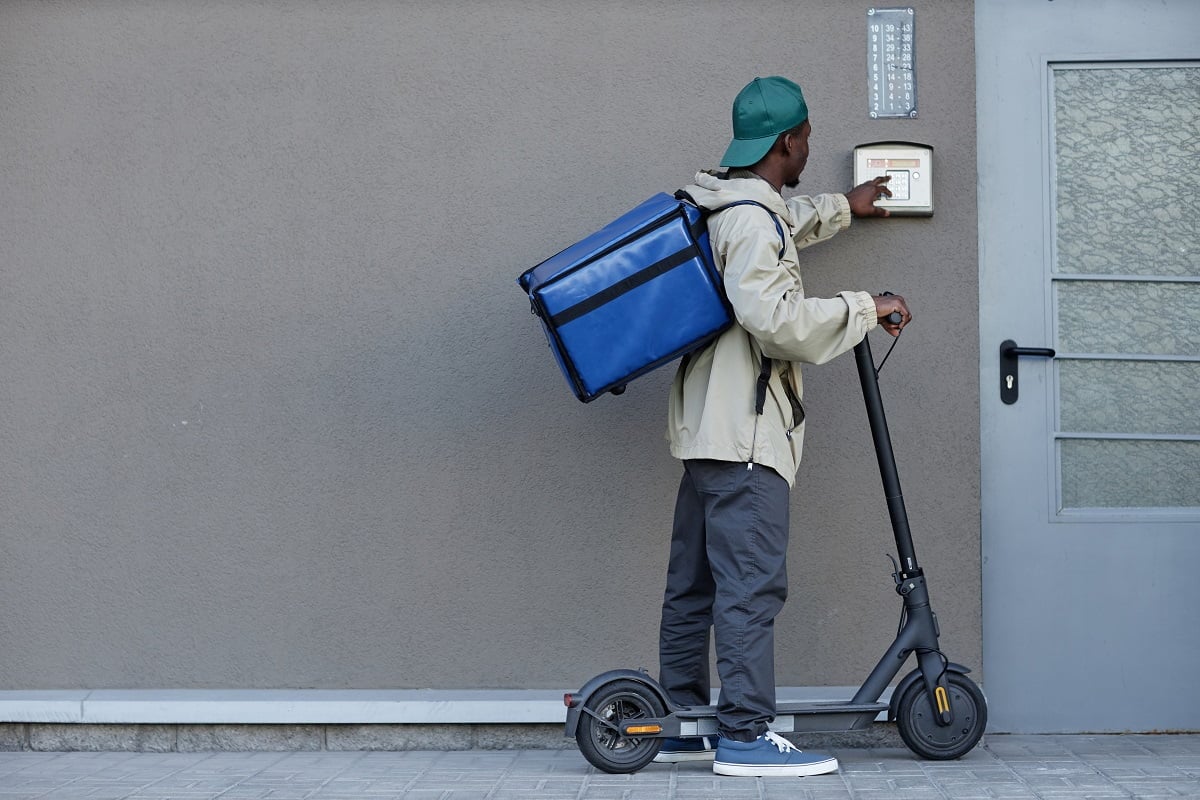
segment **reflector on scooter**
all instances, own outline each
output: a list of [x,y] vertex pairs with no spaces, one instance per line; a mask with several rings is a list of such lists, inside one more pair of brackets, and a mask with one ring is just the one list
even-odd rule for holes
[[639,735],[656,734],[661,733],[663,729],[661,725],[654,724],[650,725],[631,725],[624,728],[623,733],[630,735]]

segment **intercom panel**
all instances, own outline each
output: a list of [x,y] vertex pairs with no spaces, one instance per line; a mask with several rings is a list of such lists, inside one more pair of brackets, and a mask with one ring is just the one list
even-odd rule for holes
[[926,145],[908,142],[889,141],[864,144],[854,148],[854,186],[884,175],[891,177],[887,185],[893,196],[881,198],[875,205],[887,209],[894,215],[933,216],[933,171],[932,166],[933,147]]

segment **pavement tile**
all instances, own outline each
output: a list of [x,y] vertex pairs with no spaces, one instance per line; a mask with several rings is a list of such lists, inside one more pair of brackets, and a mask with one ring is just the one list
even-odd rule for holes
[[807,778],[750,779],[715,776],[709,764],[652,765],[634,775],[609,775],[591,768],[575,750],[387,751],[199,752],[177,753],[95,752],[0,752],[0,800],[329,800],[381,800],[388,798],[459,800],[775,800],[1102,800],[1109,798],[1144,800],[1200,799],[1200,736],[988,736],[977,750],[954,762],[919,762],[907,750],[890,748],[836,750],[842,766],[840,774]]

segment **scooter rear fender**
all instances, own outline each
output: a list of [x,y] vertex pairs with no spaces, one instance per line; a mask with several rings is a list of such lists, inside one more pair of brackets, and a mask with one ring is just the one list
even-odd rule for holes
[[651,677],[646,672],[628,669],[618,669],[602,673],[592,678],[577,692],[571,693],[574,702],[568,707],[564,734],[568,738],[575,738],[579,722],[584,706],[595,692],[606,685],[621,680],[630,680],[643,685],[656,694],[668,712],[674,710],[674,704],[670,702],[664,689]]
[[[895,721],[898,711],[899,701],[911,685],[923,679],[923,674],[919,668],[908,673],[894,689],[891,697],[888,715],[888,721]],[[946,672],[952,672],[965,675],[971,671],[968,667],[952,662],[947,662],[945,668]]]

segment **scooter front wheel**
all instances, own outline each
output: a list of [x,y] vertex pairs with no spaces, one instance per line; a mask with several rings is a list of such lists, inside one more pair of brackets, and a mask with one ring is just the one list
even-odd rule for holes
[[905,692],[898,704],[896,718],[899,733],[907,746],[921,757],[932,760],[955,760],[973,749],[983,736],[987,719],[986,701],[980,688],[965,675],[952,672],[945,676],[949,701],[953,716],[953,723],[946,726],[939,725],[932,699],[923,680],[916,681]]
[[576,734],[576,742],[582,754],[592,765],[605,772],[619,774],[635,772],[648,764],[660,750],[662,739],[649,737],[627,737],[620,732],[620,724],[628,720],[661,717],[666,713],[662,702],[650,688],[633,680],[617,680],[598,689],[585,703]]

